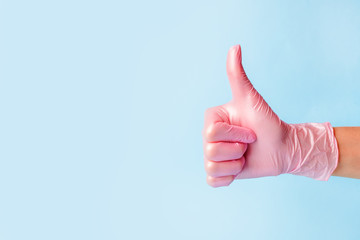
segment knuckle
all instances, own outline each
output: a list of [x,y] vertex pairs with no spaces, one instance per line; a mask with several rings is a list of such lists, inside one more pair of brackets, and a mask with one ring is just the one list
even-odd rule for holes
[[208,161],[205,168],[208,175],[212,176],[216,176],[217,172],[218,172],[218,168],[216,163],[209,161]]
[[205,131],[205,137],[208,141],[212,141],[214,138],[216,134],[214,124],[211,124]]
[[243,167],[243,163],[240,161],[236,161],[235,167],[236,173],[236,174],[240,173]]
[[208,176],[206,180],[207,180],[207,184],[210,186],[215,188],[219,187],[215,179],[215,178]]
[[237,141],[236,146],[239,150],[239,151],[244,153],[247,149],[247,144],[243,143],[238,143]]
[[216,150],[217,152],[215,145],[216,144],[206,144],[205,146],[205,150],[204,152],[207,158],[210,159],[214,159],[216,155]]

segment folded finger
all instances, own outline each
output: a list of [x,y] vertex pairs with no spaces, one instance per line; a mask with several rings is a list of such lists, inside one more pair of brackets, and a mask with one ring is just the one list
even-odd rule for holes
[[215,122],[217,123],[210,124],[204,132],[204,137],[206,141],[211,142],[217,142],[221,141],[230,142],[235,142],[252,143],[256,141],[256,135],[253,130],[247,128],[234,125],[231,125],[225,122]]
[[207,159],[205,157],[205,169],[208,175],[212,177],[220,177],[239,174],[242,169],[244,165],[245,160],[243,156],[241,159],[235,160],[219,162],[215,162]]
[[245,152],[247,148],[247,144],[243,143],[239,143],[221,142],[211,143],[205,142],[204,145],[204,153],[207,159],[214,161],[222,161],[233,160],[241,158]]
[[207,176],[207,181],[208,185],[212,186],[213,187],[218,187],[227,186],[231,184],[234,180],[234,176],[216,177]]

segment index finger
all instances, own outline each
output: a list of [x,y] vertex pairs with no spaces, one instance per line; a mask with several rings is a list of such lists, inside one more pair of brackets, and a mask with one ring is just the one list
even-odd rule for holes
[[205,114],[205,122],[203,132],[203,136],[205,141],[210,142],[218,142],[222,141],[227,142],[233,142],[252,143],[256,141],[256,134],[251,129],[243,127],[230,124],[230,123],[227,111],[221,106],[217,106],[219,107],[208,108]]

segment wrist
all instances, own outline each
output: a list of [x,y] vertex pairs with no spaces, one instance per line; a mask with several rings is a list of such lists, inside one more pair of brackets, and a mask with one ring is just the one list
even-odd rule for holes
[[337,167],[332,175],[337,176],[347,177],[354,178],[360,178],[360,128],[356,127],[335,127],[334,130],[335,136],[337,140],[339,148],[339,162]]

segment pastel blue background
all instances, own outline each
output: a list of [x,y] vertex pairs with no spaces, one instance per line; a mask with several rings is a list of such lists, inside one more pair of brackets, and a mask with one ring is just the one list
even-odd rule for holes
[[360,180],[332,177],[328,183],[290,175],[238,181],[227,188],[214,189],[206,185],[203,158],[201,133],[205,108],[228,102],[231,96],[225,69],[226,54],[230,46],[238,43],[242,45],[244,66],[253,84],[282,119],[290,123],[330,121],[334,126],[358,126],[360,115],[360,3],[356,1],[233,1],[78,1],[4,1],[0,2],[0,239],[88,239],[360,239]]

